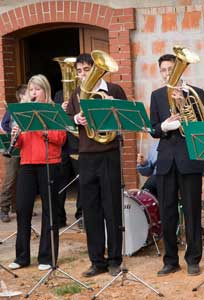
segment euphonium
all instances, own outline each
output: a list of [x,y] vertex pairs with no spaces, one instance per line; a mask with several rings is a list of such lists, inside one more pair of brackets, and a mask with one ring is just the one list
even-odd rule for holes
[[[118,65],[114,59],[108,54],[103,51],[99,50],[95,50],[91,52],[92,60],[93,58],[94,63],[91,69],[82,83],[80,88],[81,90],[80,95],[80,99],[88,99],[97,94],[102,94],[93,91],[93,89],[97,82],[108,72],[114,72],[118,71]],[[100,143],[105,144],[109,143],[110,142],[115,139],[116,135],[116,132],[110,132],[100,133],[96,132],[92,129],[91,129],[87,126],[85,126],[86,133],[88,137]]]
[[52,59],[59,63],[62,75],[63,93],[63,97],[64,101],[68,101],[72,93],[75,89],[77,86],[77,80],[78,82],[75,66],[76,58],[74,57],[56,57]]
[[[179,81],[181,76],[187,67],[191,63],[196,63],[200,60],[198,55],[192,52],[188,49],[180,46],[174,46],[173,49],[175,53],[176,57],[176,61],[168,82],[167,87],[168,95],[168,99],[171,111],[174,114],[179,113],[182,122],[187,122],[204,121],[204,107],[202,102],[199,96],[195,90],[189,85],[185,85],[185,89],[187,89],[187,94],[185,98],[176,102],[172,95],[174,89]],[[181,134],[184,136],[183,128],[181,126],[179,129]]]

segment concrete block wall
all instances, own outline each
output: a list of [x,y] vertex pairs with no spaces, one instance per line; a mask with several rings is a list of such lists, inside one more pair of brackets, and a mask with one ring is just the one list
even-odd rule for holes
[[[204,89],[204,74],[203,70],[204,64],[204,8],[203,4],[195,5],[195,1],[179,1],[180,5],[176,6],[156,7],[136,9],[136,30],[132,32],[131,36],[132,48],[133,73],[135,92],[135,99],[144,103],[148,113],[149,109],[151,92],[163,84],[161,80],[157,61],[160,56],[166,53],[173,53],[173,46],[177,44],[188,48],[192,51],[198,54],[200,58],[200,62],[196,64],[190,64],[182,77],[188,82]],[[142,148],[142,151],[147,154],[150,145],[153,141],[149,134],[144,134],[141,147],[140,135],[138,135],[137,145],[137,149]],[[140,185],[144,182],[144,178],[139,177]]]

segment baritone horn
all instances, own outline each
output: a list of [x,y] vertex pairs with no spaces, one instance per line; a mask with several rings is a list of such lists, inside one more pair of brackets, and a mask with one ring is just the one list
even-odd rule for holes
[[[204,106],[199,96],[195,90],[190,86],[186,84],[185,89],[187,90],[187,94],[184,98],[179,101],[175,101],[175,100],[172,96],[172,94],[180,79],[180,78],[187,67],[190,63],[196,63],[200,61],[199,56],[188,49],[177,45],[173,47],[176,58],[175,64],[171,74],[167,85],[168,99],[171,111],[174,114],[179,113],[182,122],[187,122],[204,121]],[[182,136],[184,136],[184,132],[182,126],[179,129]]]
[[[82,83],[80,87],[81,90],[80,95],[80,99],[90,99],[95,95],[99,94],[103,99],[109,97],[106,95],[102,94],[99,92],[94,92],[93,90],[97,82],[108,72],[117,72],[118,70],[118,65],[117,63],[110,55],[103,51],[99,50],[95,50],[91,52],[92,60],[93,58],[94,63],[91,69]],[[108,131],[103,133],[99,133],[91,129],[87,126],[85,126],[86,133],[89,138],[103,144],[106,144],[110,142],[115,139],[116,135],[116,132],[112,132]]]

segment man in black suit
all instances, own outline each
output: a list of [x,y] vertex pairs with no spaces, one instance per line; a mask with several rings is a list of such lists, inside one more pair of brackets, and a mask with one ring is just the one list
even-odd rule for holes
[[[185,139],[180,133],[179,128],[181,124],[179,114],[171,114],[167,93],[167,87],[165,86],[152,92],[151,98],[150,117],[154,132],[153,136],[161,139],[158,146],[157,171],[157,177],[158,197],[160,208],[161,219],[163,228],[163,236],[165,251],[163,259],[164,265],[162,269],[158,272],[158,276],[163,276],[180,270],[176,232],[179,217],[178,212],[178,193],[180,193],[184,213],[187,248],[185,255],[185,259],[187,263],[187,271],[189,275],[198,275],[200,272],[199,263],[201,259],[202,253],[201,224],[201,203],[202,181],[202,175],[204,168],[203,162],[190,160]],[[172,54],[161,56],[158,62],[161,74],[166,83],[167,83],[175,62],[175,58]],[[172,96],[175,101],[179,101],[180,98],[185,98],[187,90],[181,80],[179,83],[180,87],[175,88]],[[203,103],[204,99],[204,91],[198,88],[193,87],[200,97]]]

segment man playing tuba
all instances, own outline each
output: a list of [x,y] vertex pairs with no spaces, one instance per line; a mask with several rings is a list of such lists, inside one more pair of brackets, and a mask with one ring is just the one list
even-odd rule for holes
[[[90,268],[82,274],[86,277],[94,276],[108,271],[112,276],[116,276],[120,271],[120,265],[122,261],[122,234],[121,227],[122,223],[121,202],[120,156],[118,139],[116,135],[110,138],[108,133],[106,143],[100,143],[100,136],[93,139],[87,136],[87,122],[80,109],[79,99],[81,92],[79,86],[74,92],[69,100],[67,108],[68,113],[73,119],[78,126],[79,130],[79,161],[80,191],[81,201],[87,237],[87,243],[89,256],[91,263]],[[107,82],[100,77],[91,91],[87,91],[87,86],[94,85],[89,80],[92,75],[93,78],[93,68],[96,69],[96,66],[90,54],[82,54],[77,57],[76,66],[77,74],[82,81],[82,90],[90,94],[103,91],[107,94],[106,98],[127,99],[124,90],[118,85]],[[108,253],[105,258],[105,231],[104,220],[105,220],[107,231],[107,237]],[[95,73],[100,72],[98,69]]]
[[[161,74],[167,85],[152,92],[151,96],[150,115],[151,122],[154,129],[154,138],[160,138],[160,142],[158,146],[157,171],[157,183],[158,199],[160,207],[160,212],[163,230],[163,238],[165,250],[163,261],[164,265],[162,269],[158,272],[158,276],[163,276],[180,270],[176,231],[179,219],[178,210],[178,194],[180,193],[183,208],[185,223],[186,242],[187,246],[185,254],[185,258],[187,265],[187,271],[188,275],[198,275],[200,272],[199,263],[201,259],[202,253],[201,224],[201,204],[202,182],[202,174],[204,170],[204,165],[201,161],[190,160],[185,139],[179,129],[181,125],[182,117],[181,118],[182,103],[186,105],[185,99],[188,94],[192,94],[191,89],[189,90],[187,86],[182,85],[179,79],[181,75],[174,70],[186,61],[185,52],[182,56],[177,57],[173,55],[169,54],[161,56],[158,61]],[[193,87],[202,102],[204,101],[204,92],[199,88]],[[169,86],[173,91],[169,92]]]

